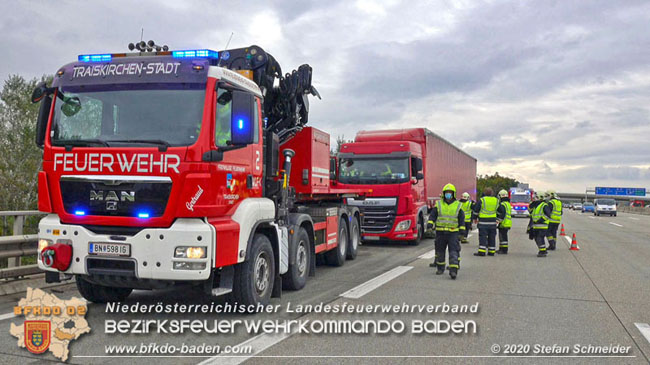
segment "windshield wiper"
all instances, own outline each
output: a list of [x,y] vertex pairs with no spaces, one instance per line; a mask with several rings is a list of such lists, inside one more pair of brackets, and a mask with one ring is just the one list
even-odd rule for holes
[[53,145],[62,145],[66,147],[66,151],[70,151],[74,147],[87,147],[93,145],[101,145],[105,147],[110,147],[107,141],[99,139],[76,139],[72,140],[57,140],[53,141]]
[[126,143],[150,144],[158,145],[159,147],[159,151],[161,152],[165,152],[171,146],[167,141],[156,139],[149,140],[137,139],[128,139],[126,140],[111,140],[111,142]]

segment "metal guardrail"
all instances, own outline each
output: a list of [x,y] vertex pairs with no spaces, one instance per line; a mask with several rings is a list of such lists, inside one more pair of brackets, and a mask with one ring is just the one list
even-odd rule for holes
[[4,236],[0,237],[0,258],[7,258],[7,268],[0,269],[0,279],[5,279],[16,278],[22,276],[36,274],[42,272],[36,264],[26,265],[21,265],[21,258],[25,256],[37,254],[37,243],[38,239],[36,234],[27,235],[23,235],[25,217],[45,214],[38,211],[0,211],[0,217],[6,219],[13,216],[13,228],[11,236]]

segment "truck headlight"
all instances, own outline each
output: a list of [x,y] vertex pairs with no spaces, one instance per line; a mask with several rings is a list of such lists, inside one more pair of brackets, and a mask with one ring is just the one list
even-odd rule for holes
[[52,241],[47,239],[39,239],[38,242],[38,250],[39,254],[41,252],[50,245],[52,244]]
[[174,257],[177,258],[200,259],[206,257],[206,252],[207,250],[205,246],[180,246],[175,248]]
[[411,220],[406,220],[398,223],[395,229],[396,232],[401,231],[403,231],[409,229],[411,225]]

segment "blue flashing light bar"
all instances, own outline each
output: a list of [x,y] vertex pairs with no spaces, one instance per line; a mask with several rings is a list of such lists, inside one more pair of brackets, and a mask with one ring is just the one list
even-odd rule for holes
[[212,50],[204,49],[198,50],[190,50],[172,51],[172,57],[177,58],[211,58],[218,59],[218,52]]
[[240,130],[243,129],[244,125],[243,126],[243,121],[244,120],[240,119],[238,121],[238,127]]
[[85,216],[86,212],[82,210],[76,210],[74,213],[75,215],[80,216]]
[[148,218],[150,217],[149,213],[143,212],[137,214],[138,218]]
[[78,60],[82,62],[109,62],[113,59],[111,54],[93,54],[91,55],[80,55],[78,56]]

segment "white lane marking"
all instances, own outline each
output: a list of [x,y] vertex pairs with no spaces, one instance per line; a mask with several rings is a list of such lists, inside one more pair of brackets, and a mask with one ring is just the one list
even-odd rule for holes
[[590,219],[595,219],[597,218],[593,216],[589,216]]
[[624,227],[622,225],[612,222],[608,222],[609,224],[620,227]]
[[15,317],[17,316],[13,313],[8,313],[0,315],[0,321],[7,320],[5,319],[10,319]]
[[374,278],[366,282],[343,293],[339,296],[348,298],[357,299],[374,290],[383,285],[391,280],[396,278],[401,275],[413,268],[412,266],[399,266]]
[[225,355],[218,355],[207,359],[199,363],[199,365],[216,364],[224,364],[237,365],[257,355],[272,346],[284,340],[292,335],[292,333],[281,333],[273,334],[263,333],[241,343],[235,346],[241,348],[245,346],[250,346],[252,351],[248,354],[244,355],[231,356]]
[[435,257],[435,250],[436,249],[432,250],[423,254],[418,257],[420,259],[431,259]]
[[573,239],[568,236],[564,236],[564,238],[569,242],[567,243],[571,244],[572,240]]
[[638,218],[632,217],[628,217],[629,219],[638,220],[640,219]]
[[645,337],[648,342],[650,342],[650,325],[646,323],[635,323],[635,325],[639,330],[644,337]]

